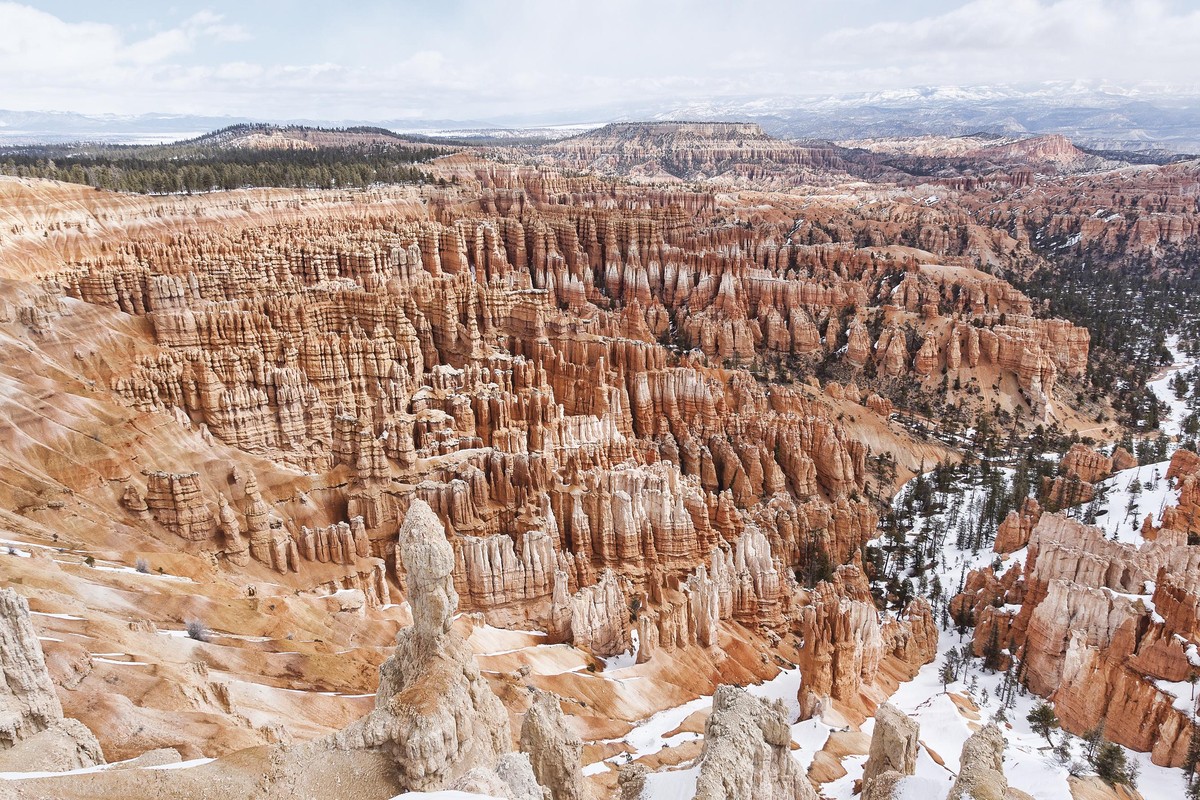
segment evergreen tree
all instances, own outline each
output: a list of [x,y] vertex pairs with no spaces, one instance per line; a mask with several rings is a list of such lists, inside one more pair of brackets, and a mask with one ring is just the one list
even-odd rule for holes
[[1046,739],[1048,743],[1052,744],[1051,734],[1061,726],[1052,705],[1045,702],[1039,702],[1029,713],[1026,718],[1034,732]]
[[1128,761],[1123,747],[1109,741],[1104,741],[1099,744],[1091,763],[1097,774],[1101,779],[1110,785],[1123,784],[1136,788],[1136,773]]

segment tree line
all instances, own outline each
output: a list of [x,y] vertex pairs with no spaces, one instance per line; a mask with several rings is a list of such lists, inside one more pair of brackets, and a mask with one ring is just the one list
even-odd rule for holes
[[62,148],[19,148],[0,155],[0,173],[20,177],[49,179],[91,186],[97,189],[147,194],[204,192],[252,187],[331,188],[362,188],[370,185],[432,182],[432,176],[418,165],[446,152],[436,147],[327,147],[312,149],[264,149],[172,146],[139,148],[109,147],[89,152],[70,152]]

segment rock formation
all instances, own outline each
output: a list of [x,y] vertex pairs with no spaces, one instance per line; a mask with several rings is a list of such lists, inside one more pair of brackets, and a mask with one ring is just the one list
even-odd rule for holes
[[874,706],[862,696],[870,696],[884,659],[889,659],[894,670],[911,675],[936,656],[938,635],[928,602],[920,598],[914,600],[899,618],[884,620],[877,610],[861,570],[857,566],[845,565],[838,568],[832,581],[820,583],[812,592],[809,604],[798,609],[798,633],[803,642],[798,660],[804,678],[799,697],[802,718],[817,714],[829,699],[857,706]]
[[[909,471],[946,449],[911,436],[888,415],[953,404],[965,422],[996,407],[1056,420],[1082,386],[1090,345],[1087,330],[1055,318],[999,276],[1040,266],[1034,236],[1097,235],[1096,256],[1106,259],[1184,245],[1195,231],[1194,165],[1154,169],[1153,199],[1128,187],[1149,177],[1081,175],[1079,198],[1023,168],[930,177],[940,201],[878,153],[773,139],[751,124],[615,125],[531,150],[456,155],[428,166],[452,185],[139,198],[88,190],[47,204],[44,186],[7,181],[0,244],[2,377],[22,393],[0,397],[0,452],[13,477],[0,486],[0,506],[53,533],[67,575],[81,552],[122,567],[147,553],[162,576],[113,571],[125,584],[78,592],[85,607],[144,591],[156,614],[118,624],[177,630],[185,614],[206,610],[220,644],[147,636],[187,664],[211,664],[215,677],[179,677],[175,660],[144,679],[116,678],[111,707],[96,687],[126,668],[90,658],[75,636],[48,649],[64,675],[87,686],[99,711],[137,720],[104,733],[131,750],[164,744],[141,732],[149,704],[180,696],[218,745],[191,734],[193,753],[277,743],[285,736],[251,707],[252,695],[304,685],[362,713],[346,689],[376,669],[381,639],[407,611],[386,606],[405,597],[415,616],[382,669],[376,711],[319,748],[269,751],[344,760],[390,788],[451,786],[536,797],[531,777],[575,787],[579,771],[559,720],[531,711],[530,740],[553,741],[567,766],[524,761],[508,752],[503,710],[448,621],[456,607],[492,625],[538,631],[598,658],[633,652],[651,677],[685,666],[694,691],[725,658],[757,680],[783,656],[801,662],[804,715],[831,705],[869,714],[890,682],[911,674],[937,652],[931,607],[919,599],[899,614],[880,614],[853,559],[877,532],[877,502],[890,492],[883,456]],[[992,631],[1033,667],[1029,682],[1057,695],[1069,727],[1120,717],[1150,719],[1148,732],[1117,722],[1111,736],[1156,747],[1159,762],[1176,760],[1184,734],[1164,692],[1135,685],[1138,674],[1177,681],[1182,641],[1196,643],[1194,569],[1183,547],[1196,492],[1180,465],[1181,500],[1143,554],[1036,532],[1045,517],[1028,504],[1003,524],[998,551],[1030,550],[1021,570],[973,573],[956,607],[977,621],[977,649]],[[746,757],[769,785],[789,783],[786,728],[743,698],[713,712],[718,731],[745,724],[757,739],[705,743],[708,762]],[[985,158],[1061,165],[1081,156],[1062,141],[998,147]],[[1106,465],[1079,451],[1062,468],[1086,485]],[[571,686],[601,722],[587,674],[562,673],[554,687]],[[311,713],[297,738],[324,736],[336,724]],[[487,673],[500,695],[526,697],[509,673]],[[1100,207],[1120,199],[1144,219],[1109,220]],[[797,577],[827,562],[836,575],[808,590]],[[262,689],[215,676],[262,671]],[[1046,205],[1012,197],[1035,180]],[[643,783],[633,768],[621,782],[630,793]],[[1074,675],[1087,691],[1051,687]],[[174,569],[195,592],[172,591]],[[854,178],[855,188],[812,192]]]
[[619,800],[642,800],[645,789],[647,770],[646,765],[633,763],[621,766],[618,778]]
[[520,734],[520,750],[529,757],[537,781],[549,791],[553,800],[586,800],[592,796],[586,788],[581,770],[582,743],[568,728],[557,697],[550,693],[538,691],[525,715]]
[[721,685],[714,694],[712,711],[705,725],[704,747],[700,759],[695,798],[701,800],[816,800],[816,795],[799,765],[792,757],[790,729],[781,707],[770,704],[734,686]]
[[1121,745],[1150,753],[1155,764],[1182,765],[1191,729],[1185,715],[1175,707],[1175,697],[1156,682],[1184,680],[1191,672],[1187,649],[1200,643],[1200,587],[1197,583],[1200,549],[1188,544],[1186,532],[1165,528],[1141,546],[1109,540],[1100,529],[1054,514],[1042,514],[1032,529],[1023,570],[1010,570],[998,578],[990,568],[970,573],[964,592],[951,603],[953,613],[975,618],[975,651],[979,655],[992,637],[1021,658],[1025,684],[1035,693],[1052,698],[1064,728],[1079,734],[1105,723],[1105,736]]
[[1010,511],[1004,520],[998,526],[993,548],[996,553],[1005,554],[1014,552],[1024,547],[1028,544],[1032,530],[1040,518],[1042,510],[1036,499],[1030,497],[1025,499],[1020,510]]
[[[145,504],[153,518],[183,538],[193,541],[206,540],[213,532],[215,525],[214,515],[202,497],[198,473],[176,474],[156,471],[147,474],[147,489]],[[141,509],[130,506],[135,512]]]
[[[1173,455],[1165,477],[1172,482],[1179,495],[1177,505],[1164,509],[1159,530],[1178,531],[1189,537],[1200,535],[1200,456],[1187,450],[1180,449]],[[1156,538],[1159,532],[1155,531]]]
[[919,746],[918,738],[919,728],[918,724],[890,703],[883,703],[876,709],[869,753],[864,767],[862,781],[862,800],[889,800],[892,788],[901,777],[914,774]]
[[1080,443],[1075,443],[1067,452],[1061,462],[1059,470],[1063,473],[1071,473],[1076,475],[1083,481],[1087,483],[1095,483],[1107,477],[1113,470],[1113,459],[1105,456]]
[[989,723],[969,737],[963,745],[958,775],[946,800],[1005,800],[1008,790],[1008,783],[1003,771],[1004,738],[999,728],[993,723]]
[[338,748],[384,750],[393,760],[402,784],[412,789],[441,788],[476,767],[491,768],[511,747],[507,715],[459,635],[449,628],[459,600],[453,586],[454,554],[441,523],[424,501],[416,500],[409,508],[399,535],[401,556],[405,567],[408,597],[413,613],[413,625],[398,632],[395,651],[381,667],[375,710],[332,739],[331,745]]
[[528,756],[523,753],[506,753],[499,758],[494,770],[478,767],[472,769],[452,783],[448,788],[452,791],[491,796],[503,800],[552,800],[548,790],[541,786],[536,779]]
[[11,589],[0,589],[0,670],[4,679],[0,689],[0,771],[61,771],[104,764],[105,760],[95,736],[78,720],[64,717],[62,708],[44,661],[42,649],[32,624],[27,600]]

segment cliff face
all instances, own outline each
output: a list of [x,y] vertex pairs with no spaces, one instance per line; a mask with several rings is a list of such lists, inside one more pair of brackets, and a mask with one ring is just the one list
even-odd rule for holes
[[[996,577],[989,569],[970,574],[965,592],[954,599],[955,613],[972,613],[976,621],[975,650],[981,654],[995,629],[999,640],[1021,658],[1024,683],[1035,693],[1051,698],[1064,727],[1079,734],[1102,724],[1107,738],[1134,749],[1149,752],[1155,764],[1178,766],[1184,762],[1191,730],[1189,716],[1179,709],[1176,686],[1195,671],[1190,655],[1200,641],[1200,586],[1197,582],[1200,548],[1189,544],[1185,531],[1163,528],[1153,540],[1137,545],[1109,540],[1102,531],[1056,514],[1043,514],[1031,530],[1024,568]],[[1176,462],[1191,462],[1187,455]]]

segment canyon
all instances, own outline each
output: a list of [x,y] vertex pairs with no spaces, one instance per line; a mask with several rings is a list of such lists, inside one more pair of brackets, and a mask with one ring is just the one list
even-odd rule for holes
[[[1019,437],[1050,429],[1075,442],[1045,487],[1054,512],[1030,498],[1000,523],[984,560],[943,577],[955,620],[971,621],[970,648],[983,659],[993,637],[1020,666],[1027,691],[1051,699],[1065,729],[1080,735],[1106,721],[1107,738],[1182,776],[1195,714],[1182,706],[1200,630],[1196,583],[1200,459],[1180,448],[1162,468],[1173,499],[1122,542],[1071,517],[1110,475],[1140,468],[1130,451],[1094,448],[1121,435],[1116,409],[1088,390],[1092,335],[1013,285],[1049,271],[1048,238],[1110,260],[1172,257],[1195,238],[1197,166],[1132,167],[1084,155],[1063,139],[988,145],[829,145],[776,140],[749,123],[625,123],[541,145],[454,149],[426,164],[436,182],[357,189],[250,189],[195,195],[137,196],[33,179],[0,178],[0,523],[5,650],[25,653],[38,686],[35,732],[20,715],[1,755],[59,729],[77,748],[29,778],[0,781],[0,797],[347,795],[337,785],[346,775],[363,775],[356,798],[450,789],[497,797],[850,797],[894,797],[910,783],[956,798],[1031,794],[1028,773],[1004,776],[1021,732],[993,724],[966,686],[940,689],[962,739],[918,741],[893,699],[933,684],[954,632],[930,596],[882,597],[873,555],[895,495],[932,467],[974,457],[971,437],[990,426]],[[1133,796],[1076,775],[1074,797]],[[323,136],[290,133],[270,147],[322,147]],[[939,159],[940,175],[915,178],[910,159]],[[1129,209],[1110,220],[1100,205]]]

